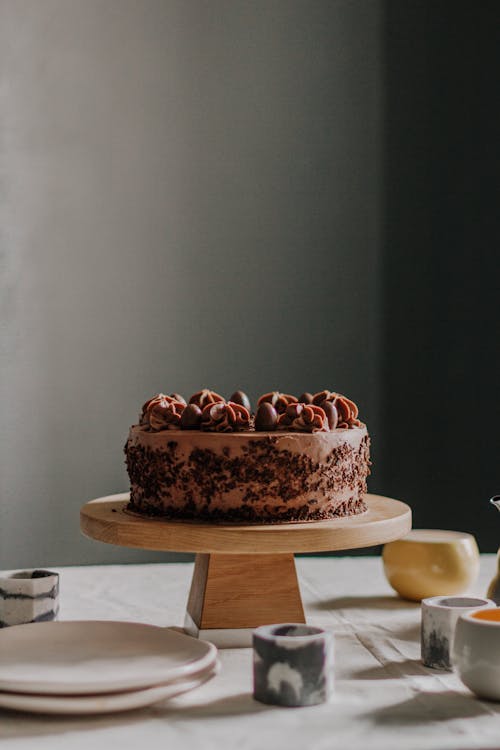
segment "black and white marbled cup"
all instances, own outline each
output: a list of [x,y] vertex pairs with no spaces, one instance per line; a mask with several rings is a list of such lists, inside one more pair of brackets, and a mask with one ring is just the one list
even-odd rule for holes
[[253,631],[253,654],[254,698],[262,703],[286,706],[306,706],[327,702],[333,690],[333,665],[334,643],[333,634],[320,628],[296,623],[287,623],[262,626]]
[[0,573],[0,628],[34,622],[49,621],[57,619],[59,608],[59,575],[52,571],[36,569],[34,570],[17,571],[6,573]]
[[436,596],[421,600],[421,657],[424,665],[435,669],[452,671],[451,658],[455,628],[461,614],[478,609],[496,607],[495,603],[491,599],[457,596]]

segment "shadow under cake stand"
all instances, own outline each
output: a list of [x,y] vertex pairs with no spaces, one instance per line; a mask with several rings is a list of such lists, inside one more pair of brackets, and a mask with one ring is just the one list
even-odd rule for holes
[[123,493],[91,500],[81,508],[80,521],[82,533],[93,539],[120,546],[153,550],[197,553],[187,606],[185,629],[188,633],[213,642],[220,647],[250,646],[252,629],[260,625],[284,622],[306,622],[295,567],[294,554],[345,550],[382,544],[403,537],[411,528],[411,510],[404,502],[370,493],[365,497],[368,507],[366,512],[358,515],[318,521],[260,525],[217,524],[176,521],[140,516],[126,510],[130,494]]

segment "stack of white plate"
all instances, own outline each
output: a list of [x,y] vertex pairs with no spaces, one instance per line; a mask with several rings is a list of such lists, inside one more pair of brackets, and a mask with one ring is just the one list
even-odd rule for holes
[[39,623],[16,626],[0,630],[0,707],[38,713],[71,714],[89,714],[131,710],[169,699],[196,688],[211,679],[218,671],[217,649],[210,643],[192,638],[174,630],[144,624],[106,621],[69,621]]

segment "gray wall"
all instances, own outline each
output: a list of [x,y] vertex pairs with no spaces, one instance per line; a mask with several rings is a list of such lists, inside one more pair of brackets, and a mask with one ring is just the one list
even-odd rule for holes
[[250,2],[182,0],[4,0],[0,1],[2,305],[0,567],[10,567],[156,558],[153,554],[111,548],[83,539],[78,530],[78,509],[87,499],[126,489],[122,447],[141,402],[159,389],[189,394],[204,385],[228,394],[237,386],[253,395],[271,388],[295,391],[333,387],[356,399],[378,445],[380,401],[381,109],[381,11],[380,2],[284,0]]

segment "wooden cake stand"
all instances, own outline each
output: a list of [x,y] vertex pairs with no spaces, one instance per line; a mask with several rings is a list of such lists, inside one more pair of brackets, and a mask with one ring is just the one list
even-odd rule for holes
[[82,507],[80,519],[82,533],[90,538],[121,546],[154,550],[196,553],[194,571],[187,606],[185,631],[223,646],[251,645],[251,630],[259,625],[283,622],[306,622],[295,568],[294,553],[334,551],[366,547],[399,539],[411,529],[411,509],[401,501],[377,495],[366,495],[368,511],[360,515],[332,520],[264,525],[229,525],[174,521],[140,516],[126,511],[129,495],[122,493],[93,500]]

